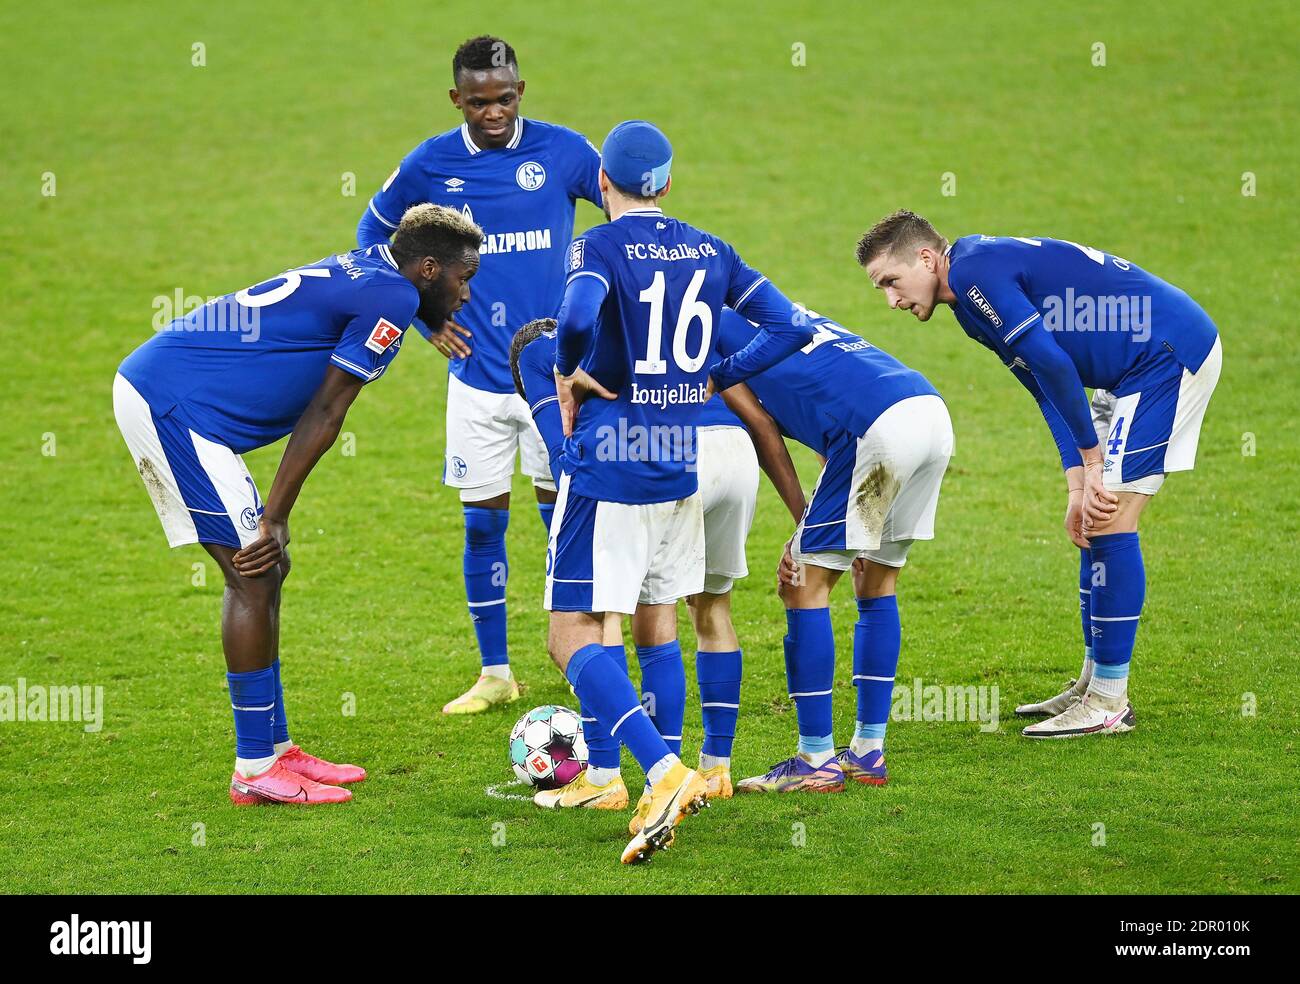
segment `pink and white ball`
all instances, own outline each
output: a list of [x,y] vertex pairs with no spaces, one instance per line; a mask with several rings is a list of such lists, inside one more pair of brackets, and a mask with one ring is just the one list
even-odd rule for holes
[[538,789],[554,789],[568,784],[587,767],[588,752],[579,715],[568,708],[554,705],[545,705],[529,711],[516,722],[510,736],[510,756],[512,768],[519,779]]

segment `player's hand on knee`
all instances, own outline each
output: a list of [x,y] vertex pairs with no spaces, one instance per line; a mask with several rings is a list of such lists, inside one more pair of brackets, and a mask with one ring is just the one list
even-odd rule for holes
[[791,551],[791,542],[787,540],[777,569],[778,581],[778,586],[782,585],[796,587],[803,583],[802,572],[799,564],[793,559]]
[[1065,530],[1073,543],[1081,548],[1086,549],[1090,546],[1084,532],[1083,488],[1070,490],[1064,524]]
[[287,561],[286,549],[289,542],[289,533],[287,521],[271,520],[264,515],[259,522],[259,530],[261,534],[257,540],[234,554],[232,560],[237,572],[246,577],[257,577],[263,575],[283,561]]
[[472,337],[472,332],[448,318],[440,329],[431,333],[428,340],[445,356],[449,358],[464,358],[469,356],[472,350],[465,340]]
[[1103,467],[1100,461],[1086,463],[1084,471],[1083,506],[1084,524],[1085,528],[1100,526],[1109,520],[1118,507],[1118,496],[1105,488],[1103,480]]

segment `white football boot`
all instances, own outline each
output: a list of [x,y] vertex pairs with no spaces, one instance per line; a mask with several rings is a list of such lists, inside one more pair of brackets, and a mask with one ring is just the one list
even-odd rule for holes
[[1022,717],[1047,716],[1055,716],[1062,713],[1075,703],[1081,700],[1087,688],[1087,680],[1072,680],[1065,690],[1057,695],[1041,702],[1020,705],[1015,708],[1015,715]]
[[1133,709],[1126,696],[1118,698],[1107,698],[1089,690],[1082,698],[1077,699],[1062,713],[1023,729],[1021,735],[1031,738],[1067,738],[1098,734],[1112,734],[1130,731],[1135,727],[1135,717]]

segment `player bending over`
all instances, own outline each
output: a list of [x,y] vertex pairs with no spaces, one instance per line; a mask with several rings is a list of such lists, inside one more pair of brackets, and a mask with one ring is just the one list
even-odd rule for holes
[[[644,825],[622,853],[624,863],[640,862],[668,845],[680,818],[704,804],[708,788],[702,776],[684,766],[645,712],[626,673],[602,646],[603,613],[633,614],[639,605],[658,608],[651,646],[676,643],[675,602],[703,591],[706,566],[702,507],[695,468],[695,425],[713,389],[721,391],[764,369],[807,342],[811,334],[786,298],[720,239],[663,214],[657,203],[669,191],[672,150],[664,135],[647,122],[630,121],[613,128],[602,149],[601,189],[609,221],[574,241],[568,255],[569,276],[558,319],[555,368],[559,407],[566,435],[564,469],[550,534],[545,607],[551,611],[549,649],[585,707],[634,754],[652,788]],[[735,307],[762,326],[746,348],[709,370],[715,327],[723,305]]]
[[[819,454],[825,462],[810,501],[784,553],[779,574],[779,593],[786,609],[785,656],[789,694],[795,703],[798,727],[798,751],[765,774],[738,782],[737,792],[840,792],[847,777],[868,785],[887,782],[884,740],[901,643],[901,627],[896,595],[897,578],[914,540],[931,539],[941,482],[954,449],[949,414],[937,391],[923,376],[830,319],[810,311],[805,314],[815,330],[812,341],[780,363],[748,380],[748,387],[783,431]],[[852,568],[859,615],[854,632],[852,682],[858,687],[856,728],[851,744],[837,755],[831,727],[835,648],[829,605],[830,594],[844,572]],[[723,315],[717,344],[724,356],[744,346],[754,326],[730,310]]]
[[[289,514],[309,473],[337,437],[347,411],[363,385],[381,376],[398,353],[403,332],[416,314],[438,325],[470,298],[468,282],[477,269],[481,230],[456,211],[423,204],[404,213],[392,243],[331,256],[216,300],[176,321],[139,347],[121,365],[113,389],[115,416],[172,547],[200,542],[221,567],[225,580],[221,629],[236,736],[235,767],[229,794],[236,804],[345,802],[352,795],[340,785],[365,779],[365,770],[309,756],[290,741],[280,680],[279,615],[282,582],[289,572]],[[278,440],[290,435],[264,505],[240,455]]]
[[[1079,584],[1085,650],[1081,675],[1063,692],[1044,702],[1019,706],[1016,714],[1051,716],[1021,732],[1032,738],[1059,738],[1130,731],[1136,722],[1127,691],[1130,661],[1147,585],[1137,530],[1140,515],[1169,472],[1192,469],[1203,416],[1221,371],[1221,348],[1217,329],[1203,309],[1181,290],[1117,256],[1071,242],[1044,238],[966,236],[949,245],[926,220],[906,210],[880,220],[860,240],[856,257],[890,304],[926,322],[939,302],[950,306],[966,335],[995,352],[1037,402],[1056,442],[1067,481],[1066,533],[1081,550]],[[1090,406],[1085,387],[1094,389]]]
[[[730,761],[738,715],[743,656],[731,618],[730,597],[735,578],[748,576],[744,546],[753,518],[760,462],[797,522],[804,508],[803,494],[779,430],[742,383],[707,401],[697,419],[697,464],[704,525],[706,573],[703,592],[686,598],[697,638],[696,666],[704,733],[699,769],[711,798],[731,798]],[[518,393],[526,399],[547,447],[556,482],[560,482],[564,438],[553,371],[555,360],[555,320],[541,318],[519,329],[509,353]],[[642,675],[642,693],[655,695],[646,711],[671,750],[679,755],[685,705],[685,680],[678,641],[658,647],[644,643],[656,632],[650,617],[662,617],[663,606],[638,606],[631,623]],[[581,715],[590,756],[588,769],[562,789],[537,792],[534,799],[539,805],[552,808],[622,809],[629,799],[620,771],[619,745],[585,707]],[[620,616],[607,613],[603,641],[611,657],[626,666]],[[645,790],[629,828],[634,835],[641,827],[652,796]],[[723,399],[736,402],[740,417],[729,410]]]
[[480,677],[466,692],[442,707],[445,714],[474,714],[518,699],[519,689],[510,668],[507,645],[506,587],[508,576],[506,537],[516,454],[533,483],[542,521],[549,529],[555,494],[543,446],[530,422],[528,408],[513,389],[507,351],[516,328],[533,319],[552,316],[559,307],[564,287],[564,256],[574,228],[575,201],[582,197],[600,206],[598,153],[583,135],[564,127],[523,117],[518,113],[525,89],[513,48],[497,37],[480,36],[464,42],[455,53],[450,100],[465,118],[460,126],[425,141],[409,153],[369,203],[356,230],[359,246],[388,241],[398,218],[411,204],[432,202],[462,211],[486,231],[474,294],[457,321],[415,325],[450,360],[443,483],[459,490],[465,525],[463,569],[468,608],[481,658]]

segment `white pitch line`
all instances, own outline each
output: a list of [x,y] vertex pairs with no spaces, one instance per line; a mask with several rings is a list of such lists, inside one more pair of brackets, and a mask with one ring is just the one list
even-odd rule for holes
[[492,798],[525,802],[532,802],[532,797],[515,794],[501,792],[499,787],[506,786],[511,786],[518,787],[526,785],[517,778],[508,782],[489,785],[485,788],[485,794]]

